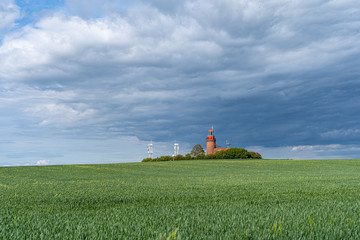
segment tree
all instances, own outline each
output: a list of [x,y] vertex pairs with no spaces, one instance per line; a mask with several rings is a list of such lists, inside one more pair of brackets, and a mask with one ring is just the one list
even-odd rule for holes
[[201,157],[205,155],[205,151],[204,150],[200,144],[196,144],[198,145],[195,145],[192,149],[190,153],[191,156],[196,158]]

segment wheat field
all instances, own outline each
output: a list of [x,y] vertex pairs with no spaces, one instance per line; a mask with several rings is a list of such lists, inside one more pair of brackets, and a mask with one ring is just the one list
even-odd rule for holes
[[0,167],[0,239],[7,239],[360,239],[360,160],[200,160],[188,161],[90,165],[7,167]]

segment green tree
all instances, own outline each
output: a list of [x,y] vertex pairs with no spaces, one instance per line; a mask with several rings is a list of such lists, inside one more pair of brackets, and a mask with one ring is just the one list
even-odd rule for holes
[[186,153],[188,154],[185,154],[184,158],[187,160],[191,160],[192,158],[191,154],[190,153]]
[[196,144],[192,149],[190,153],[191,156],[196,158],[200,158],[204,156],[205,155],[205,151],[204,150],[200,144]]

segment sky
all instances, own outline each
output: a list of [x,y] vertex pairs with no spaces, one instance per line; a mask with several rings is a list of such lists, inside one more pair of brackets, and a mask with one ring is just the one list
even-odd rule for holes
[[84,0],[1,0],[0,5],[0,166],[133,162],[138,162],[147,156],[147,144],[153,142],[155,156],[172,155],[174,142],[179,142],[181,155],[189,152],[194,145],[199,143],[205,148],[207,131],[213,126],[218,145],[224,147],[227,140],[233,147],[239,147],[258,152],[265,158],[317,159],[326,158],[360,158],[360,4],[358,0],[332,0],[294,1],[278,0],[259,1],[241,0],[140,0],[136,1]]

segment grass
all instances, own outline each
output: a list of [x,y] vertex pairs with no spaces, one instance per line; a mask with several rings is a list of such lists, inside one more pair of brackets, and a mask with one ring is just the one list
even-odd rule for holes
[[205,161],[192,161],[91,165],[15,167],[0,167],[0,239],[206,239],[360,239],[360,160],[207,160]]

